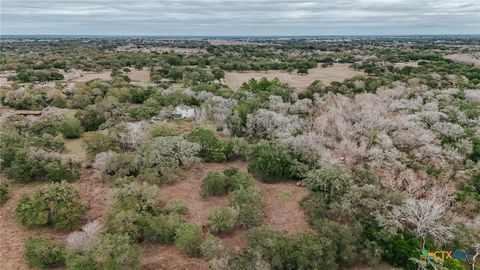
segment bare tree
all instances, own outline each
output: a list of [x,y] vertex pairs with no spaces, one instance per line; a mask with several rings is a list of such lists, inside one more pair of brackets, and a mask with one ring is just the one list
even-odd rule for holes
[[120,140],[123,144],[123,148],[128,149],[136,149],[144,142],[146,129],[147,127],[147,122],[145,121],[140,121],[136,122],[131,122],[125,123],[124,127],[124,131],[120,133]]
[[114,156],[114,152],[110,151],[106,151],[108,152],[104,152],[98,153],[95,157],[95,158],[94,162],[92,166],[96,171],[96,173],[101,177],[99,178],[103,179],[106,177],[107,173],[107,169],[108,163],[112,158]]
[[84,248],[89,246],[96,237],[104,231],[104,227],[99,220],[95,220],[90,222],[83,226],[81,231],[77,231],[70,233],[67,237],[66,241],[69,248]]
[[445,216],[447,202],[438,200],[435,196],[430,198],[423,198],[419,199],[415,198],[407,198],[402,206],[394,208],[394,214],[397,221],[402,228],[409,230],[422,239],[422,251],[425,247],[425,243],[427,236],[431,236],[437,241],[441,243],[447,242],[453,238],[453,227],[444,223],[443,220]]

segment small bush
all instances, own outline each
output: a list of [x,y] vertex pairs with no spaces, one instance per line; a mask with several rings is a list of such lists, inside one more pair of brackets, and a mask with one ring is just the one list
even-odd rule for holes
[[134,176],[138,174],[138,165],[135,159],[135,156],[130,153],[115,153],[108,161],[106,165],[105,172],[108,175],[114,175],[118,177],[130,176]]
[[59,183],[54,183],[46,185],[38,191],[31,197],[24,195],[21,197],[15,211],[17,219],[22,225],[27,226],[37,225],[42,226],[46,225],[58,229],[73,229],[77,227],[84,213],[85,209],[84,205],[80,201],[78,191],[70,184],[66,182]]
[[172,199],[168,201],[162,211],[163,212],[167,214],[174,213],[181,215],[186,215],[188,212],[188,208],[183,200],[179,199]]
[[262,199],[255,187],[251,186],[246,188],[242,187],[230,193],[231,206],[236,209],[237,213],[237,223],[242,226],[246,227],[250,227],[255,226],[261,224],[265,216],[263,209],[263,204]]
[[65,119],[61,122],[60,127],[61,132],[65,138],[79,138],[82,132],[83,132],[83,128],[81,125],[80,121],[75,118],[68,118],[66,119]]
[[231,232],[234,228],[236,221],[236,212],[233,208],[229,207],[218,207],[209,213],[207,217],[207,223],[210,231],[214,234],[223,234]]
[[261,180],[269,183],[273,183],[286,178],[300,179],[308,169],[307,165],[300,162],[283,146],[274,142],[260,142],[250,147],[248,159],[249,159],[248,170],[255,175],[257,175]]
[[349,175],[344,168],[339,165],[327,165],[319,170],[312,171],[306,174],[304,181],[306,187],[310,190],[314,192],[323,192],[327,197],[327,204],[339,198],[347,193],[352,183]]
[[197,128],[185,137],[190,142],[198,143],[201,147],[199,154],[201,157],[210,160],[222,161],[227,159],[223,153],[222,154],[220,141],[212,130],[201,128]]
[[150,125],[149,130],[150,135],[152,138],[159,137],[172,136],[176,136],[180,135],[180,131],[176,125],[168,123],[157,123]]
[[133,210],[140,213],[145,212],[154,214],[157,210],[157,200],[159,192],[158,187],[145,183],[130,182],[116,188],[111,191],[111,197],[116,200],[112,208],[127,210]]
[[113,137],[109,135],[104,134],[100,132],[90,132],[86,134],[84,140],[83,140],[86,153],[90,158],[94,158],[96,154],[103,152],[112,151],[118,151],[119,147],[119,142]]
[[133,210],[129,209],[121,209],[119,210],[109,211],[107,215],[107,226],[108,232],[118,234],[126,234],[130,236],[133,240],[141,239],[143,229],[146,225],[145,224],[151,215],[139,213]]
[[29,147],[16,153],[15,158],[10,165],[12,166],[6,170],[8,177],[20,183],[27,183],[38,180],[42,181],[46,180],[50,181],[73,180],[78,178],[79,174],[80,163],[78,161],[74,156],[69,156],[54,152],[50,152],[34,147]]
[[226,177],[225,184],[226,182],[226,186],[230,192],[235,190],[241,187],[245,188],[253,185],[253,181],[249,174],[248,173],[240,172],[238,168],[230,167],[232,168],[225,169],[223,172]]
[[355,176],[355,180],[356,184],[360,186],[363,185],[374,185],[378,183],[378,179],[377,178],[373,173],[366,169],[362,169],[357,172]]
[[268,263],[272,269],[335,269],[337,266],[335,262],[335,256],[334,249],[330,241],[319,236],[306,233],[301,234],[296,240],[282,235],[267,228],[262,227],[253,229],[247,234],[247,246],[254,251],[259,253]]
[[41,237],[31,236],[26,239],[25,246],[25,258],[29,265],[34,267],[43,268],[52,268],[59,267],[63,265],[65,261],[65,251],[63,246],[59,244],[53,242],[48,239]]
[[154,216],[147,220],[147,225],[145,231],[145,238],[150,241],[154,242],[167,243],[173,243],[175,240],[177,230],[180,226],[186,222],[186,218],[181,215],[174,213],[169,214]]
[[201,248],[201,254],[205,259],[210,260],[217,258],[220,258],[225,255],[226,252],[221,240],[210,234],[207,234],[200,248]]
[[67,252],[65,260],[66,267],[67,269],[76,270],[88,270],[97,269],[94,261],[89,250],[75,249],[77,250],[72,250],[68,252]]
[[124,270],[130,270],[139,269],[139,252],[137,247],[136,247],[128,235],[106,234],[94,241],[91,252],[91,257],[95,263],[96,267],[95,269]]
[[175,245],[181,250],[185,253],[190,256],[199,256],[201,253],[202,236],[200,227],[196,224],[187,222],[183,224],[176,230],[175,237]]
[[160,186],[163,185],[175,183],[180,176],[181,172],[180,168],[175,166],[170,167],[160,167],[143,169],[141,173],[138,176],[139,181],[144,181],[148,183]]
[[205,197],[215,195],[221,195],[225,193],[225,177],[222,173],[215,171],[211,171],[202,179],[201,190],[201,195]]
[[29,127],[29,131],[33,134],[39,136],[41,135],[48,134],[52,136],[56,136],[60,131],[61,127],[60,122],[56,119],[47,119],[45,120],[41,120],[33,122]]
[[8,199],[8,185],[5,183],[0,183],[0,206],[2,206]]

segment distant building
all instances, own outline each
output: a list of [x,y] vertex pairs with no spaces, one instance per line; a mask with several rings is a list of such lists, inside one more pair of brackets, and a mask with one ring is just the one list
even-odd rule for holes
[[172,79],[168,78],[162,78],[162,79],[154,81],[154,83],[159,84],[168,83],[172,83],[176,82]]
[[191,107],[182,105],[180,105],[176,107],[175,108],[171,113],[174,118],[193,118],[195,115],[195,109]]

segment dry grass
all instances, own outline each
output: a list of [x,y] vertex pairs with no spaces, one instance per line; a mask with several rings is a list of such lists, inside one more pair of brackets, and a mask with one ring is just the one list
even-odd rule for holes
[[273,70],[265,72],[256,72],[252,71],[246,72],[226,72],[224,81],[226,85],[233,89],[239,89],[243,82],[245,82],[252,78],[259,79],[266,76],[268,79],[272,79],[276,77],[282,81],[287,83],[291,86],[298,90],[305,90],[314,80],[322,80],[325,84],[329,84],[333,81],[343,81],[344,79],[359,75],[365,75],[365,73],[351,69],[348,64],[343,64],[337,63],[330,67],[325,68],[317,67],[319,68],[310,69],[308,75],[300,75],[294,72],[292,74],[285,71],[281,71]]
[[73,139],[64,139],[66,153],[76,155],[79,159],[83,161],[86,160],[87,156],[85,150],[83,146],[83,142],[82,138],[77,138]]

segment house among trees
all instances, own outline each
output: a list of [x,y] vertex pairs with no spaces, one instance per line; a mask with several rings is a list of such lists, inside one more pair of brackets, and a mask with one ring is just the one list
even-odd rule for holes
[[171,113],[172,117],[177,118],[193,118],[195,115],[195,109],[191,107],[183,105],[180,105],[176,107],[175,108]]

